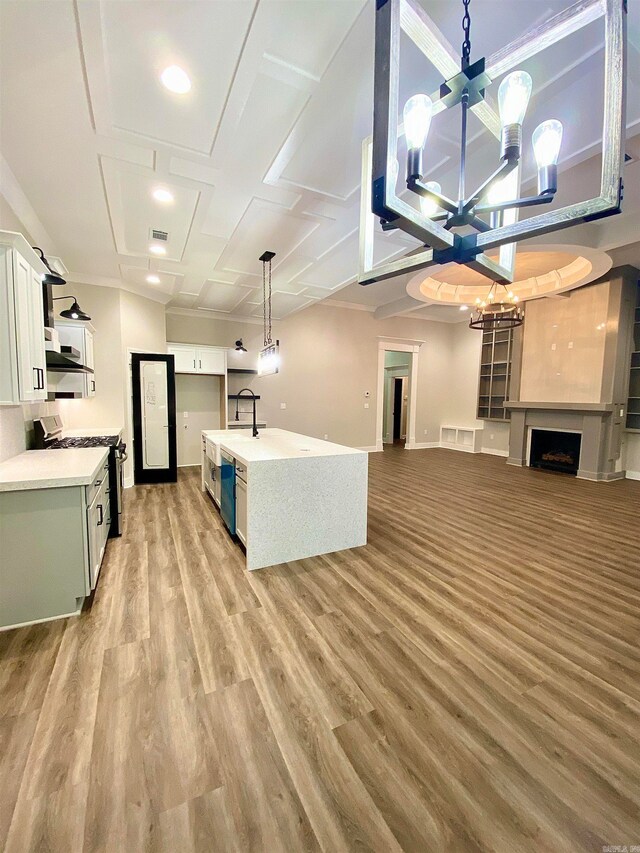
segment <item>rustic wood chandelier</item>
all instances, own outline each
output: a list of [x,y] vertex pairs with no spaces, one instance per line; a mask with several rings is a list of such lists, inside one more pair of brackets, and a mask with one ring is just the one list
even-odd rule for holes
[[[626,30],[626,0],[581,0],[490,56],[471,62],[469,0],[464,0],[463,41],[460,60],[417,0],[376,0],[373,136],[363,146],[360,258],[359,282],[364,285],[438,264],[462,263],[497,283],[513,282],[516,242],[621,211],[623,150],[625,122]],[[538,193],[519,198],[523,119],[533,84],[530,75],[517,66],[597,19],[604,18],[605,44],[603,144],[600,196],[517,221],[519,209],[552,203],[557,190],[557,160],[562,138],[562,124],[553,118],[541,123],[533,133],[532,142],[538,169]],[[447,198],[436,181],[424,182],[423,151],[432,117],[461,105],[458,199]],[[402,127],[399,123],[400,35],[405,33],[445,79],[435,94],[414,94],[404,106]],[[481,185],[466,192],[467,124],[470,109],[500,141],[498,166]],[[423,243],[423,247],[404,257],[375,266],[372,260],[376,216],[384,231],[400,229]],[[406,184],[410,197],[397,195],[398,161],[398,137],[403,134],[407,141]],[[499,116],[484,94],[493,81],[499,78]],[[499,258],[491,260],[485,252],[499,247]]]

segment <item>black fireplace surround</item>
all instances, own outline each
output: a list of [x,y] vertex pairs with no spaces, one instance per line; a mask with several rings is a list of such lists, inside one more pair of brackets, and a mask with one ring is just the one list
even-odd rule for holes
[[577,475],[580,458],[581,435],[577,433],[534,428],[531,432],[531,441],[529,467]]

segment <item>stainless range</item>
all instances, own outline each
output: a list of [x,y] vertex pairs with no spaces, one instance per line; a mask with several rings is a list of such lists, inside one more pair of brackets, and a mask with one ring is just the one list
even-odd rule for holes
[[121,440],[119,435],[103,435],[63,437],[63,424],[59,415],[51,415],[34,420],[35,444],[35,449],[59,449],[109,447],[109,488],[112,501],[111,525],[109,535],[113,537],[122,535],[122,518],[124,474],[124,463],[127,459],[126,446]]

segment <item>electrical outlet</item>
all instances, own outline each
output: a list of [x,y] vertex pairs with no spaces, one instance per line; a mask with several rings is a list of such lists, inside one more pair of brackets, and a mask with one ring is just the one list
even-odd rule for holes
[[568,343],[568,347],[569,349],[573,349],[573,345],[574,347],[573,341],[571,341]]
[[493,440],[494,438],[494,434],[490,434],[490,440]]
[[326,434],[324,436],[324,440],[328,440],[329,436],[330,435]]
[[184,411],[183,414],[183,418],[188,418],[189,413],[186,411]]
[[556,344],[554,341],[551,346],[551,350],[554,351],[556,350]]
[[369,403],[364,403],[364,407],[365,409],[369,409]]
[[280,409],[284,409],[283,410],[287,408],[287,406],[286,402],[281,402],[280,405]]
[[426,429],[424,429],[424,435],[426,436],[428,434],[428,430]]

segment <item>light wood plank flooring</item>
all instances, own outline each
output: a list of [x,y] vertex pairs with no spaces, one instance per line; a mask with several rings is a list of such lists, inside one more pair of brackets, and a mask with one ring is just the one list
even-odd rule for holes
[[137,487],[126,494],[126,535],[110,543],[94,603],[81,617],[0,634],[0,847],[8,851],[127,851],[399,851],[601,851],[606,844],[640,844],[640,482],[598,484],[506,466],[503,459],[438,450],[392,450],[370,456],[369,543],[367,547],[249,573],[208,498],[200,494],[198,470],[182,471],[177,485]]

